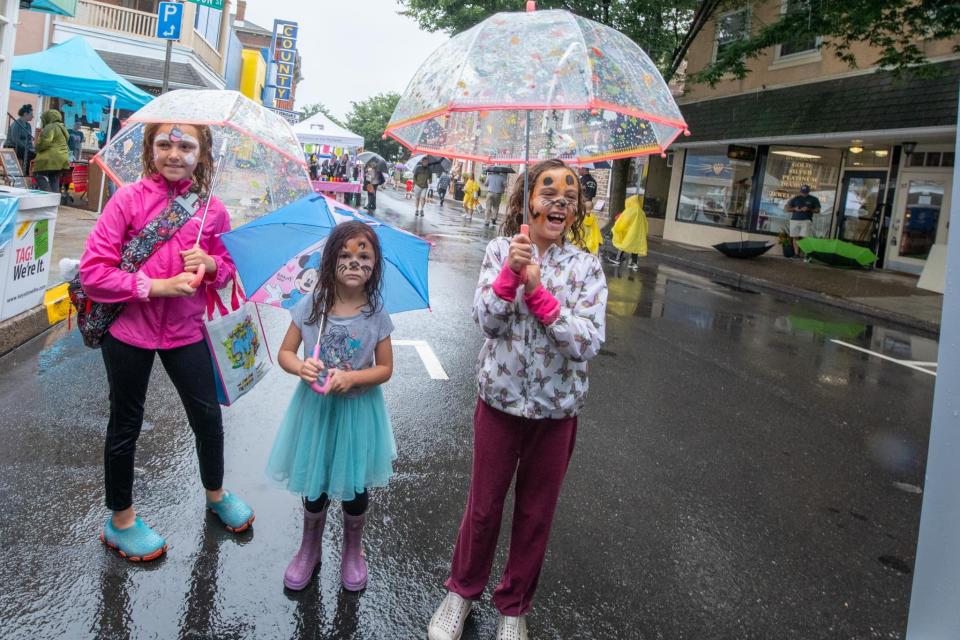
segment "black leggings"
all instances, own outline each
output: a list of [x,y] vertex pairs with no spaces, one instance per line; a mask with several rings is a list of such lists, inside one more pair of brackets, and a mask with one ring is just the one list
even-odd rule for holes
[[159,354],[161,362],[177,390],[194,433],[202,483],[207,490],[215,491],[222,487],[223,473],[223,434],[221,410],[217,398],[210,354],[205,341],[167,350],[142,349],[122,342],[108,334],[101,347],[110,390],[110,414],[104,451],[106,507],[118,512],[131,506],[136,444],[142,426],[145,400],[155,354]]
[[[352,516],[359,516],[364,514],[368,508],[369,496],[368,492],[364,489],[363,493],[357,494],[353,500],[343,502],[342,507],[344,512]],[[317,500],[312,500],[303,499],[304,508],[309,512],[314,513],[322,512],[326,508],[329,503],[329,499],[326,494],[322,494]]]

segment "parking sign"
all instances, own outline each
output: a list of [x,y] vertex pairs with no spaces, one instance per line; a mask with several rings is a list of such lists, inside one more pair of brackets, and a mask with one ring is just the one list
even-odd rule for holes
[[161,39],[174,40],[179,40],[181,32],[182,19],[183,15],[183,4],[176,2],[160,2],[158,11],[157,30],[156,37]]

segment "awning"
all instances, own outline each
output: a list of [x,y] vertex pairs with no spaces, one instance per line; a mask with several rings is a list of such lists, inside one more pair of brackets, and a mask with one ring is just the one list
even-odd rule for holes
[[318,113],[294,125],[293,129],[295,134],[302,144],[316,144],[337,147],[362,147],[364,143],[364,138],[336,124],[322,113]]
[[957,120],[957,84],[960,77],[960,60],[932,65],[938,74],[930,79],[906,75],[898,78],[890,71],[878,71],[835,79],[754,92],[679,105],[692,135],[678,139],[674,146],[682,148],[709,142],[759,141],[794,136],[799,137],[849,132],[893,131],[955,127]]
[[84,38],[78,36],[38,53],[15,56],[12,61],[11,88],[22,92],[60,98],[74,102],[110,104],[112,98],[116,98],[116,108],[136,111],[154,98],[111,70]]
[[20,9],[48,13],[57,15],[73,17],[76,13],[77,0],[20,0]]

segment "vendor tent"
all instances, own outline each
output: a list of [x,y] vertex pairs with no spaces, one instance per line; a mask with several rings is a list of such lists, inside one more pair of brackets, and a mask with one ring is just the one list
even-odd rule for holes
[[364,142],[362,137],[338,125],[325,115],[319,112],[314,115],[300,122],[293,127],[296,136],[302,144],[327,145],[333,147],[350,147],[355,148],[363,146]]
[[152,99],[151,95],[141,90],[119,75],[110,68],[84,38],[78,36],[38,53],[15,56],[12,63],[11,88],[22,92],[57,97],[76,103],[96,103],[108,107],[115,98],[115,107],[119,109],[138,110]]

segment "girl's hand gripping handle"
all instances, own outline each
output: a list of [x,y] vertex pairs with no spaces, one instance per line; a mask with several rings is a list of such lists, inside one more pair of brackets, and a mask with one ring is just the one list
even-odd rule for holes
[[[329,374],[329,370],[324,367],[321,372],[320,376],[316,381],[311,384],[311,388],[316,392],[322,394],[326,394],[329,390],[330,386],[332,382],[332,378]],[[315,344],[313,351],[313,357],[315,360],[320,361],[320,344]],[[321,376],[323,381],[321,383]]]

